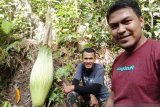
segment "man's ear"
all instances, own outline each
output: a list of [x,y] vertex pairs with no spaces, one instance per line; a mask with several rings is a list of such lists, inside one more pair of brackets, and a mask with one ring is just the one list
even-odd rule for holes
[[144,26],[144,17],[142,15],[141,17],[139,17],[140,22],[142,29]]

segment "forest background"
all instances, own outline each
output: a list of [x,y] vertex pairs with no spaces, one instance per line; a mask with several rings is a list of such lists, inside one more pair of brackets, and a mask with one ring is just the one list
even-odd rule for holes
[[[31,100],[29,89],[29,81],[30,73],[38,53],[38,48],[43,39],[43,36],[45,32],[46,15],[48,8],[50,11],[52,22],[52,39],[53,37],[52,46],[53,55],[54,75],[54,79],[52,87],[49,95],[46,102],[46,107],[56,107],[65,106],[64,99],[64,94],[62,89],[62,85],[64,81],[69,84],[72,79],[77,65],[81,60],[81,53],[82,49],[86,47],[90,47],[94,48],[97,52],[97,62],[101,63],[105,66],[106,76],[106,83],[109,88],[110,84],[108,77],[110,73],[111,66],[114,59],[117,54],[122,51],[118,46],[116,46],[112,40],[107,23],[106,18],[106,11],[108,7],[114,0],[0,0],[0,107],[9,107],[13,106],[24,107],[32,107]],[[139,0],[140,5],[145,19],[145,24],[144,31],[145,35],[149,38],[160,39],[160,0]],[[17,92],[16,87],[18,87],[19,94]],[[19,101],[17,101],[17,96],[19,97]]]

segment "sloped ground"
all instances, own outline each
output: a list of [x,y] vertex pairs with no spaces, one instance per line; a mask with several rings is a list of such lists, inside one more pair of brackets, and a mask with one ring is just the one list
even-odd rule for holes
[[[33,45],[31,46],[27,48],[22,49],[22,51],[21,52],[17,52],[13,49],[11,50],[11,54],[9,58],[7,60],[10,65],[10,68],[3,69],[3,70],[4,71],[0,72],[2,77],[3,77],[3,88],[1,94],[2,92],[3,98],[2,96],[1,101],[8,101],[13,105],[11,106],[24,107],[31,107],[31,101],[29,89],[29,80],[30,74],[33,64],[34,63],[30,60],[26,58],[30,56],[27,56],[33,54],[32,58],[34,62],[35,57],[37,54],[37,48]],[[16,89],[19,89],[20,93],[20,100],[17,104],[16,99]],[[32,49],[32,53],[28,53],[31,52],[28,50]]]
[[[5,86],[2,92],[5,95],[3,99],[7,100],[11,103],[12,103],[13,106],[16,106],[21,107],[19,106],[26,107],[31,107],[31,101],[29,89],[29,78],[32,64],[27,62],[24,62],[24,65],[26,65],[25,68],[22,68],[22,67],[14,73],[12,74],[13,75],[8,77],[10,78],[6,78],[5,85]],[[18,104],[16,102],[16,88],[17,86],[20,91],[20,100]]]

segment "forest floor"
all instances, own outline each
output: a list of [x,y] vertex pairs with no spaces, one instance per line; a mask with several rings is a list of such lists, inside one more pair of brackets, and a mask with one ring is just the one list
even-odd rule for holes
[[[31,99],[29,89],[29,81],[30,73],[32,65],[31,63],[26,63],[28,62],[24,63],[26,65],[25,68],[19,68],[19,70],[14,73],[12,73],[12,76],[10,76],[6,72],[6,76],[7,74],[8,76],[8,79],[5,80],[4,83],[5,84],[3,89],[2,92],[4,96],[3,99],[4,99],[10,102],[13,106],[22,107],[31,107]],[[16,90],[17,88],[20,92],[20,101],[17,102],[16,100],[17,98],[16,99],[17,94]]]
[[[6,67],[6,70],[2,72],[0,72],[0,74],[3,78],[2,77],[3,83],[3,88],[1,92],[0,92],[3,96],[2,98],[0,94],[0,103],[5,102],[3,101],[7,101],[11,103],[12,107],[32,107],[31,97],[29,89],[29,79],[32,68],[32,67],[37,56],[38,49],[34,47],[32,47],[32,53],[33,61],[25,59],[24,57],[28,51],[24,50],[23,49],[23,54],[21,53],[13,53],[12,57],[10,59],[11,64],[15,65],[11,68],[13,70],[8,70]],[[56,61],[58,62],[54,62],[54,68],[56,68],[58,67],[60,62]],[[17,99],[17,89],[18,89],[20,93],[19,94],[19,102]],[[49,107],[57,107],[53,105]],[[0,107],[2,107],[1,104],[0,105]],[[63,105],[65,104],[61,104]],[[61,106],[63,107],[65,106]]]
[[[1,92],[3,96],[2,99],[0,96],[4,104],[4,101],[6,101],[10,102],[13,107],[30,107],[32,106],[30,93],[29,88],[29,79],[31,70],[34,63],[35,62],[31,61],[27,59],[26,58],[27,53],[30,52],[31,49],[32,51],[33,58],[35,58],[37,54],[37,47],[32,46],[32,48],[28,49],[25,48],[22,52],[16,52],[12,50],[11,57],[8,59],[7,59],[10,65],[10,67],[8,68],[4,68],[3,72],[0,72],[2,74],[0,74],[3,78],[2,79],[3,84],[3,88]],[[0,103],[2,103],[1,101]]]

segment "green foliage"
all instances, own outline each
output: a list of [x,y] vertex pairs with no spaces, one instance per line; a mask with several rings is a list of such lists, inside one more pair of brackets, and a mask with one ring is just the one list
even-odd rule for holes
[[54,5],[56,12],[57,20],[55,21],[56,25],[57,31],[58,40],[57,40],[59,44],[63,44],[67,42],[77,42],[79,37],[76,32],[76,27],[78,23],[77,22],[78,20],[76,16],[74,4],[73,2],[69,3],[71,2],[63,2],[59,3],[55,3],[55,7]]
[[13,25],[12,22],[4,20],[3,19],[1,26],[1,30],[3,31],[5,35],[9,35],[7,34],[11,33],[12,29],[13,29]]
[[111,62],[106,66],[105,71],[108,73],[106,74],[110,74],[112,69],[112,62]]
[[4,101],[2,105],[2,107],[12,107],[11,103],[7,101]]
[[60,87],[56,87],[53,91],[52,89],[49,95],[49,101],[47,107],[49,107],[53,101],[54,104],[62,105],[63,103],[64,98],[64,94],[62,88]]
[[104,4],[99,1],[95,2],[87,0],[89,1],[87,2],[83,0],[80,4],[79,2],[80,13],[79,18],[80,16],[80,23],[84,24],[87,28],[86,30],[86,34],[83,34],[83,36],[84,38],[88,36],[90,36],[89,41],[90,42],[95,45],[100,46],[105,46],[103,45],[107,40],[107,39],[109,36],[107,29],[106,23],[105,14],[106,7],[108,2],[105,2]]
[[13,42],[13,43],[8,45],[6,49],[6,51],[10,51],[8,50],[13,49],[19,53],[23,47],[23,45],[21,41],[17,41]]
[[55,79],[56,77],[57,81],[61,81],[63,77],[64,78],[65,78],[69,76],[71,70],[71,66],[69,65],[59,68],[58,69],[55,74]]
[[41,20],[45,21],[45,17],[44,12],[45,14],[48,7],[48,2],[45,0],[30,0],[32,8],[32,11],[38,15]]
[[3,65],[5,62],[5,60],[8,55],[7,51],[3,49],[0,47],[0,65]]
[[144,18],[145,18],[145,28],[144,30],[146,31],[144,31],[147,37],[156,39],[160,39],[160,9],[159,4],[160,6],[160,1],[154,0],[149,1],[147,0],[140,0],[141,5]]
[[[62,89],[58,83],[64,78],[70,79],[71,75],[75,68],[71,65],[76,63],[80,60],[79,53],[78,44],[80,41],[84,41],[87,43],[83,47],[90,47],[94,46],[98,49],[102,48],[106,46],[110,48],[113,53],[116,53],[120,48],[112,41],[112,37],[109,33],[109,29],[105,18],[106,14],[106,10],[113,0],[77,0],[77,8],[75,4],[75,0],[30,0],[32,12],[38,16],[42,22],[45,22],[45,15],[46,11],[49,6],[51,7],[52,11],[53,20],[52,24],[57,36],[56,40],[59,46],[57,50],[55,49],[57,52],[54,59],[58,57],[62,67],[58,68],[55,75],[56,83],[57,81],[56,87],[53,91],[50,97],[50,103],[52,102],[57,103],[55,102],[61,103],[63,97]],[[10,52],[13,50],[19,53],[24,48],[22,44],[21,39],[28,38],[33,39],[29,34],[34,34],[35,23],[31,22],[30,18],[28,18],[30,14],[27,13],[28,17],[24,15],[25,8],[20,8],[17,12],[17,5],[15,5],[13,0],[0,0],[0,56],[0,67],[5,66],[7,62],[6,58],[10,56]],[[145,24],[144,31],[147,37],[156,39],[160,39],[160,0],[139,0],[141,5],[143,14],[145,18]],[[64,53],[64,57],[61,56],[61,52],[60,47],[65,47],[67,51]],[[112,64],[108,64],[106,68],[109,72]],[[32,59],[30,53],[27,54],[28,59]],[[0,82],[0,88],[2,87]]]
[[[0,51],[1,55],[0,59],[0,66],[3,66],[1,65],[3,62],[3,64],[7,63],[6,61],[6,57],[8,57],[9,53],[8,55],[8,50],[12,47],[10,46],[16,43],[13,43],[20,39],[19,34],[17,34],[16,30],[16,26],[20,26],[16,24],[15,21],[16,19],[17,21],[18,14],[16,18],[15,16],[13,19],[13,14],[15,10],[15,7],[11,0],[3,0],[5,1],[0,1],[0,8],[1,6],[0,13]],[[18,44],[17,46],[19,46]]]

